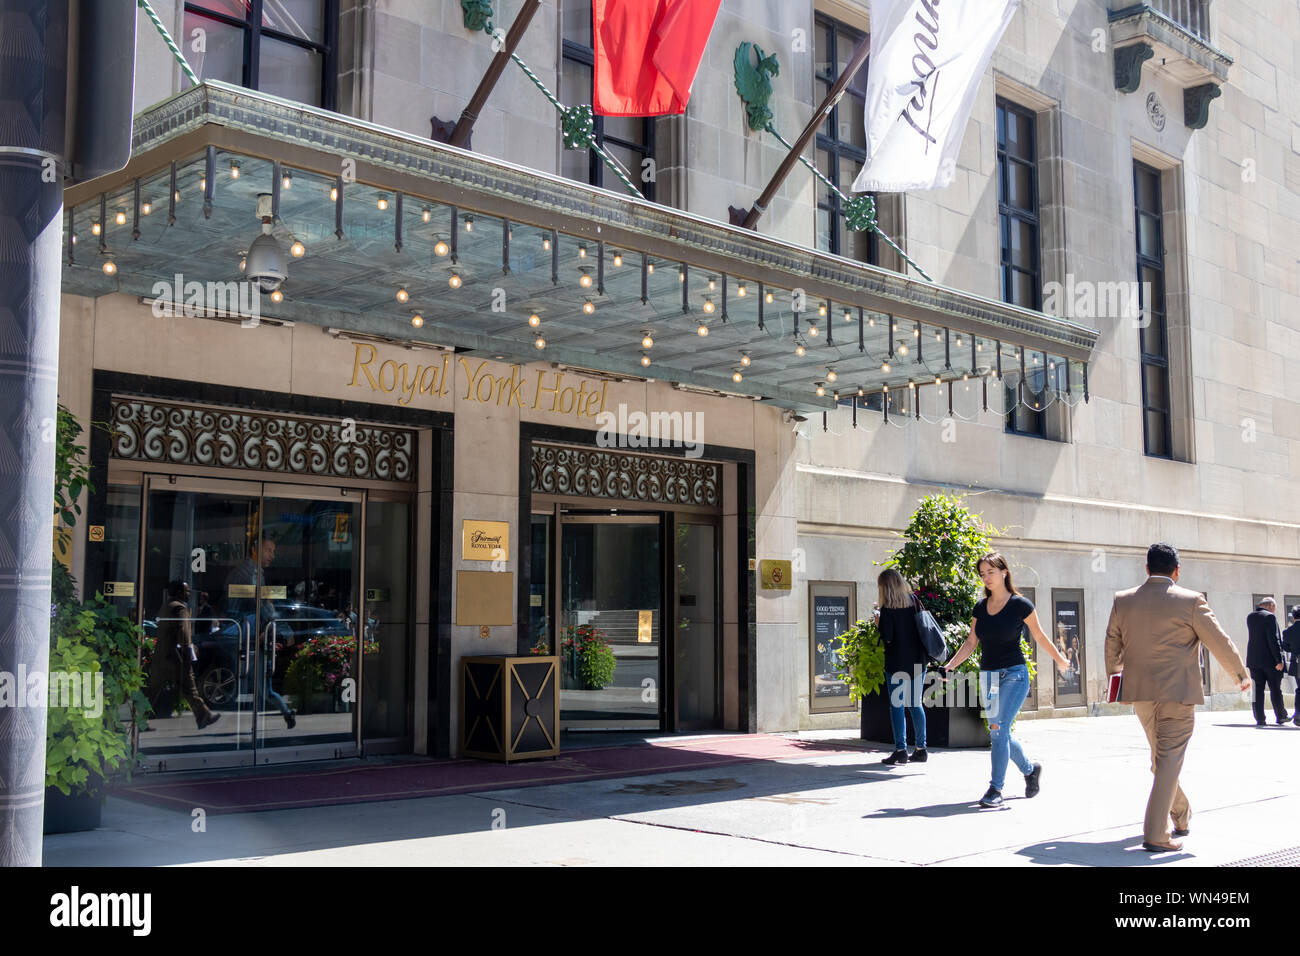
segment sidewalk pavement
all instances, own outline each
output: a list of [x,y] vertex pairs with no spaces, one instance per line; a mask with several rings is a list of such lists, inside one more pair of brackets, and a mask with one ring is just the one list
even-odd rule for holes
[[989,751],[932,751],[929,762],[892,768],[879,765],[889,748],[849,739],[845,731],[809,732],[789,736],[868,747],[861,752],[817,753],[790,759],[762,759],[698,770],[378,803],[208,816],[200,833],[191,814],[110,797],[99,831],[45,837],[46,866],[265,865],[628,865],[1221,866],[1272,854],[1269,865],[1300,865],[1296,820],[1300,818],[1300,727],[1257,728],[1246,711],[1199,712],[1181,779],[1193,808],[1190,834],[1181,853],[1150,855],[1141,849],[1141,823],[1151,780],[1147,743],[1134,716],[1020,721],[1015,731],[1030,757],[1044,764],[1041,795],[1023,800],[1023,779],[1013,765],[1008,772],[1005,809],[983,810],[975,805],[989,783]]

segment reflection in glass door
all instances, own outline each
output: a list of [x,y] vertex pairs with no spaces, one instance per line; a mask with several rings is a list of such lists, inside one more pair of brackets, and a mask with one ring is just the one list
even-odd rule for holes
[[719,725],[719,604],[717,542],[719,530],[715,522],[707,518],[677,515],[674,524],[675,553],[674,560],[674,617],[676,730],[692,730],[713,728]]
[[[357,634],[366,631],[366,651],[373,651],[373,634],[360,621],[361,551],[355,544],[364,506],[364,491],[246,482],[147,477],[145,531],[140,577],[143,626],[146,633],[148,688],[153,714],[138,743],[143,757],[159,766],[241,764],[270,760],[274,751],[329,743],[337,755],[356,751],[360,666]],[[205,754],[202,760],[177,761],[180,754]]]
[[660,728],[660,656],[663,595],[661,535],[662,519],[658,516],[561,513],[559,565],[560,600],[561,720],[564,727],[607,728]]

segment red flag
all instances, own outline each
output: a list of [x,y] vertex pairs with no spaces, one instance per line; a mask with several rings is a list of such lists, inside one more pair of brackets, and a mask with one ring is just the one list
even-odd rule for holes
[[593,0],[594,43],[595,55],[593,107],[596,114],[608,116],[651,116],[685,113],[691,87],[722,0]]

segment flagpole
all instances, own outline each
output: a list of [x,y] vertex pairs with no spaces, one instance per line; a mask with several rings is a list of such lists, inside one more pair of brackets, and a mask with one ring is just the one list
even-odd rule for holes
[[524,35],[534,16],[541,5],[541,0],[526,0],[505,38],[503,48],[495,55],[468,104],[450,133],[446,132],[447,122],[433,118],[434,138],[442,139],[439,133],[445,133],[445,141],[450,145],[464,148],[468,147],[473,127],[481,111]]
[[847,66],[840,74],[819,107],[814,112],[794,145],[789,151],[771,180],[742,222],[744,228],[755,229],[759,219],[768,206],[824,120],[858,71],[867,60],[870,50],[869,37],[864,37],[857,45]]

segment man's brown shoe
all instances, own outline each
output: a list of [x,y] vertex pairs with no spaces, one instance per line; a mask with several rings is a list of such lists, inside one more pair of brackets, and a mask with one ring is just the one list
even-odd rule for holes
[[1182,844],[1177,842],[1171,842],[1168,844],[1161,844],[1144,841],[1141,847],[1146,851],[1154,853],[1175,852],[1182,850]]

